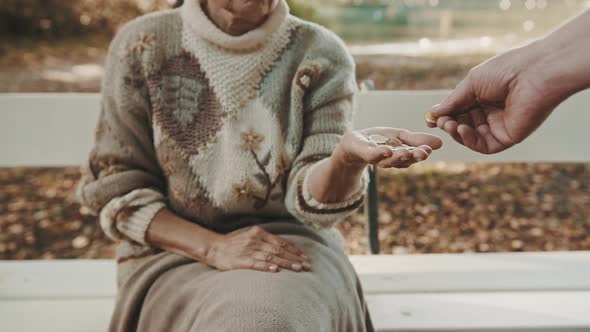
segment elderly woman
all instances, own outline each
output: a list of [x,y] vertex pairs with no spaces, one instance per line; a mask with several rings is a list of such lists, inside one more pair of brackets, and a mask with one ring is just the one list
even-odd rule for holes
[[[207,0],[188,0],[181,8],[141,17],[125,26],[111,44],[106,66],[101,113],[95,135],[95,143],[77,193],[81,203],[98,213],[101,226],[109,237],[118,240],[118,298],[109,330],[113,331],[373,331],[359,281],[343,250],[342,236],[332,226],[360,207],[366,183],[364,170],[369,163],[385,167],[406,167],[425,158],[442,144],[437,137],[388,128],[374,128],[351,132],[352,99],[355,91],[354,66],[340,39],[323,28],[290,16],[285,1]],[[366,139],[374,134],[397,139],[418,148],[395,150]]]

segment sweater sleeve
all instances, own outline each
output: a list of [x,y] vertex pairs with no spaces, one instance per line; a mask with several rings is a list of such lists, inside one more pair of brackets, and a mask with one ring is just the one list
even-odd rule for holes
[[100,224],[106,235],[115,240],[128,239],[147,246],[145,235],[150,223],[157,212],[165,206],[164,192],[165,181],[155,154],[150,116],[150,108],[145,71],[140,61],[150,50],[149,37],[144,34],[137,34],[127,26],[115,38],[109,48],[102,87],[101,109],[94,137],[94,145],[86,165],[82,166],[82,177],[78,185],[77,194],[78,201],[99,216]]
[[303,112],[302,145],[301,150],[295,160],[287,182],[286,206],[290,213],[299,220],[315,228],[328,228],[356,211],[363,203],[368,180],[367,173],[364,173],[358,190],[346,199],[340,202],[321,203],[311,195],[309,174],[319,161],[330,156],[339,142],[343,134],[352,129],[353,106],[356,87],[354,64],[350,56],[342,44],[326,43],[325,49],[318,49],[324,52],[325,56],[304,63],[298,71],[295,83],[299,86],[303,95]]

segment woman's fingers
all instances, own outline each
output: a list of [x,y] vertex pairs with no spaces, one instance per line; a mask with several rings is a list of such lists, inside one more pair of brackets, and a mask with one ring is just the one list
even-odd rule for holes
[[310,267],[309,260],[305,258],[300,255],[295,254],[288,251],[284,248],[265,242],[261,244],[259,249],[262,251],[278,257],[284,258],[292,263],[296,263],[301,264],[305,267]]
[[352,153],[362,160],[367,163],[374,164],[378,163],[383,160],[392,156],[392,151],[386,146],[379,145],[372,141],[368,139],[368,135],[360,131],[358,131],[353,133],[353,139],[349,147]]
[[258,260],[254,258],[249,258],[251,259],[244,260],[242,264],[241,263],[241,268],[256,270],[266,272],[277,272],[279,271],[279,267],[276,263],[263,260]]
[[413,158],[412,153],[407,149],[399,149],[392,153],[392,157],[386,158],[378,162],[376,165],[383,168],[389,168],[393,167],[398,164],[409,160]]
[[301,258],[308,261],[309,257],[304,253],[304,251],[295,246],[295,245],[286,239],[280,237],[270,233],[266,232],[262,238],[263,241],[272,245],[276,248],[281,248],[288,252]]
[[437,136],[426,133],[416,132],[410,132],[406,130],[402,130],[400,134],[399,138],[405,143],[411,146],[417,146],[426,145],[430,147],[435,150],[441,148],[443,143],[441,139]]
[[426,160],[429,156],[432,151],[432,149],[428,146],[422,145],[412,150],[413,159],[418,162]]
[[375,147],[369,147],[364,149],[360,147],[356,150],[357,155],[363,159],[366,163],[373,164],[377,164],[382,161],[389,158],[393,157],[394,154],[389,147],[383,146],[379,146]]
[[417,147],[419,148],[417,149],[421,149],[427,153],[429,157],[432,154],[433,150],[430,146],[426,145],[422,145]]
[[296,272],[307,271],[309,266],[304,266],[304,264],[299,262],[295,262],[273,254],[265,251],[258,251],[253,254],[253,258],[258,261],[264,262],[272,264],[276,264],[278,267],[288,269]]
[[422,145],[418,147],[415,147],[411,150],[404,148],[395,151],[393,156],[382,161],[376,165],[382,168],[406,168],[413,164],[427,159],[432,152],[432,148],[426,145]]

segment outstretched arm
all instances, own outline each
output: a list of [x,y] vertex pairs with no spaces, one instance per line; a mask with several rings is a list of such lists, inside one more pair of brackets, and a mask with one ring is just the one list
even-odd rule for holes
[[521,142],[537,129],[558,105],[575,93],[590,87],[590,60],[587,51],[590,46],[590,9],[566,23],[550,34],[523,47],[511,50],[495,57],[475,67],[450,95],[440,105],[435,105],[426,117],[427,124],[431,127],[437,127],[447,132],[458,142],[475,151],[488,154],[500,152]]

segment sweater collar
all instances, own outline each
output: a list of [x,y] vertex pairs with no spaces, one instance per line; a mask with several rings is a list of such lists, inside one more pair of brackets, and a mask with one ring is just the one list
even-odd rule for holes
[[242,35],[238,36],[232,36],[219,29],[206,15],[201,6],[202,0],[187,0],[181,9],[181,14],[185,23],[194,34],[206,40],[223,48],[233,50],[247,50],[254,49],[266,43],[270,38],[286,20],[289,13],[289,8],[285,0],[280,0],[274,10],[267,19],[261,26]]

